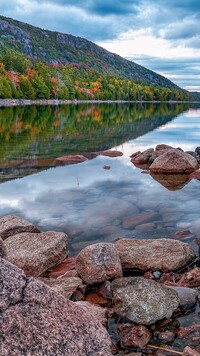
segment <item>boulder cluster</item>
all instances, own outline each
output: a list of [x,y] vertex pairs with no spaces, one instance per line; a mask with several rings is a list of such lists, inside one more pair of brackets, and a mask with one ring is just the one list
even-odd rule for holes
[[[195,337],[200,339],[200,325],[192,325],[193,329],[181,328],[176,332],[167,328],[174,316],[182,311],[194,309],[199,298],[200,276],[200,268],[195,264],[196,256],[189,244],[167,238],[154,240],[119,239],[116,243],[97,243],[86,247],[75,257],[69,257],[67,248],[68,238],[66,234],[59,232],[41,232],[37,227],[17,216],[8,215],[0,219],[0,255],[2,292],[0,298],[0,302],[2,341],[2,351],[4,356],[25,355],[36,355],[109,356],[113,354],[120,355],[127,354],[135,356],[139,350],[141,356],[151,349],[155,339],[165,343],[171,342],[178,337],[186,336],[195,330]],[[200,351],[198,346],[191,348],[187,345],[183,349],[183,356],[198,356]],[[162,327],[162,331],[158,331],[159,322]]]
[[140,167],[144,167],[143,165],[150,170],[151,173],[174,174],[189,174],[197,170],[198,170],[200,161],[200,147],[197,147],[194,152],[192,151],[188,151],[184,152],[181,148],[175,148],[171,146],[163,144],[159,144],[155,148],[150,148],[142,152],[138,151],[131,155],[131,160],[136,166]]

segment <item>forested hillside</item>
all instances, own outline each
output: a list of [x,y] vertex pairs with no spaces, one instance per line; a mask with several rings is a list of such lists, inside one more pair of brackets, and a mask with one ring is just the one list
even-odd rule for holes
[[111,53],[91,42],[81,38],[70,35],[40,29],[30,25],[11,19],[0,16],[0,98],[27,99],[65,99],[94,100],[158,100],[162,101],[175,100],[191,100],[191,96],[187,91],[183,90],[167,79],[161,76],[119,56]]

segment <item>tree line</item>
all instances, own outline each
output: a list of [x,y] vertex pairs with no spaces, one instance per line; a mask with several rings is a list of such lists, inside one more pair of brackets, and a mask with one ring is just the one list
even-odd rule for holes
[[191,100],[191,96],[187,91],[180,89],[164,88],[153,85],[147,85],[130,80],[120,78],[113,74],[104,74],[87,67],[87,65],[82,65],[75,63],[70,63],[65,65],[49,64],[39,61],[34,61],[30,58],[24,56],[20,53],[13,50],[7,50],[4,54],[0,54],[0,99],[36,99],[91,100],[109,100],[142,101],[186,101]]

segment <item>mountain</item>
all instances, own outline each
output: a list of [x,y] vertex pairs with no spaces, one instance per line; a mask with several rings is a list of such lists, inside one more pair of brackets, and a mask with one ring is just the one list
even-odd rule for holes
[[4,53],[8,49],[12,49],[19,52],[35,61],[38,60],[54,65],[58,65],[72,63],[94,70],[102,74],[114,75],[123,79],[128,79],[143,84],[156,86],[165,88],[180,89],[178,86],[166,78],[131,61],[125,59],[115,54],[111,53],[90,41],[83,38],[73,36],[73,35],[50,31],[41,29],[25,23],[6,17],[0,16],[0,53]]

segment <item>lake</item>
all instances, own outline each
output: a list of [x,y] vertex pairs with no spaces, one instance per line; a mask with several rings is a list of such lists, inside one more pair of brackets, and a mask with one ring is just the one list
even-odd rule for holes
[[[140,169],[135,167],[130,160],[130,155],[134,152],[156,146],[160,142],[187,150],[193,150],[200,145],[200,106],[185,104],[109,104],[85,104],[57,106],[6,107],[0,109],[0,216],[7,214],[17,214],[29,220],[44,230],[65,231],[69,236],[69,251],[72,256],[89,244],[101,241],[113,242],[120,237],[155,238],[169,237],[174,239],[177,231],[190,230],[191,234],[184,239],[198,252],[194,240],[200,229],[199,207],[200,203],[200,180],[185,181],[177,190],[169,190]],[[107,149],[114,149],[122,152],[124,156],[115,158],[99,156],[79,164],[56,166],[55,158],[65,155],[87,153]],[[126,227],[125,218],[136,214],[140,222],[135,226]]]
[[[75,255],[85,246],[99,241],[112,242],[121,237],[152,238],[178,238],[191,244],[198,256],[198,250],[194,240],[200,233],[200,217],[199,213],[200,199],[200,181],[187,179],[177,183],[169,189],[132,164],[130,158],[131,154],[163,143],[186,150],[193,150],[200,145],[200,105],[178,104],[113,104],[85,104],[58,106],[7,107],[0,110],[0,215],[16,214],[34,223],[42,230],[65,231],[69,237],[69,251],[71,256]],[[57,166],[55,158],[71,154],[87,154],[106,149],[113,149],[124,153],[121,157],[111,158],[100,155],[79,164]],[[199,305],[194,312],[176,318],[170,326],[175,329],[189,325],[199,323]],[[183,349],[184,345],[197,345],[198,341],[175,339],[173,347]],[[134,215],[138,224],[127,224],[127,218]],[[179,236],[175,233],[188,229],[186,235]]]

